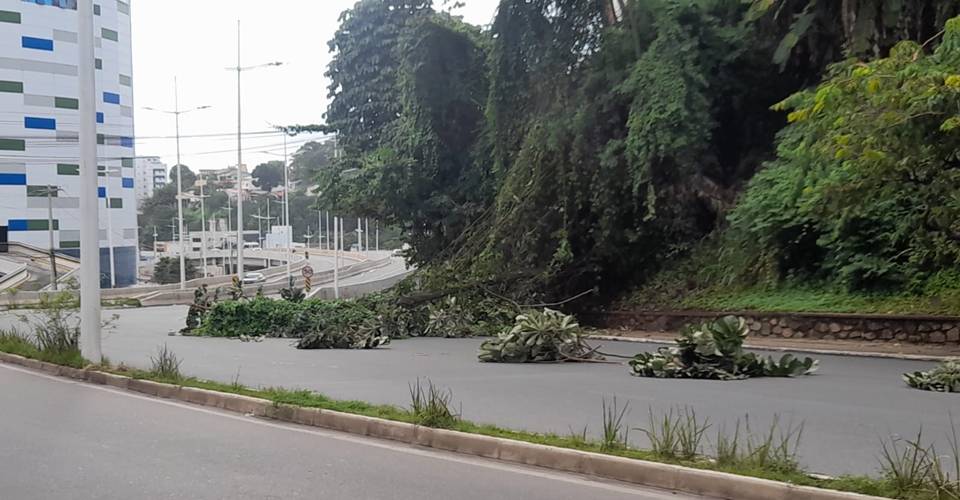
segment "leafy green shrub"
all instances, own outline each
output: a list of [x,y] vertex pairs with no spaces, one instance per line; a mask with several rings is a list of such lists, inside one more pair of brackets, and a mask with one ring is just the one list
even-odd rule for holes
[[[756,175],[730,219],[747,254],[756,256],[757,266],[772,261],[781,278],[796,276],[828,278],[850,289],[908,289],[941,288],[955,272],[937,276],[939,272],[958,269],[960,205],[955,194],[960,172],[956,167],[956,153],[960,147],[960,76],[956,67],[960,57],[960,17],[947,22],[941,45],[931,54],[916,42],[901,42],[892,49],[889,57],[870,62],[848,61],[833,66],[819,87],[795,94],[774,107],[789,112],[790,125],[780,135],[777,159]],[[741,267],[742,274],[753,273],[754,265]]]
[[470,336],[473,320],[471,314],[462,307],[454,295],[445,299],[439,304],[428,304],[428,321],[423,336],[432,337],[458,338]]
[[763,359],[754,354],[743,351],[742,344],[748,333],[745,319],[729,316],[695,327],[688,326],[681,333],[674,347],[662,347],[655,353],[639,353],[629,362],[635,376],[663,378],[687,378],[733,380],[759,376],[788,377],[811,374],[816,370],[818,362],[808,357],[801,361],[786,353],[778,362],[770,358]]
[[480,362],[500,362],[513,363],[575,361],[599,358],[596,352],[584,343],[582,336],[582,330],[574,317],[551,309],[545,309],[541,311],[533,311],[517,316],[514,326],[509,330],[503,331],[496,339],[488,340],[481,345],[479,356]]
[[921,390],[941,392],[960,392],[960,360],[946,360],[932,370],[924,372],[920,371],[904,374],[903,379],[909,386]]
[[250,300],[236,301],[225,301],[215,304],[204,317],[198,333],[202,335],[223,337],[256,336],[291,338],[300,338],[314,330],[349,325],[358,325],[376,317],[372,311],[357,301],[339,300],[332,301],[318,300],[307,300],[299,303],[259,297]]
[[390,338],[379,334],[379,329],[372,320],[356,326],[339,325],[324,327],[318,326],[312,331],[301,337],[295,346],[299,349],[371,349],[390,344]]
[[377,320],[380,324],[380,329],[382,334],[391,338],[422,337],[427,328],[428,312],[426,307],[404,307],[384,302],[376,306],[377,314]]

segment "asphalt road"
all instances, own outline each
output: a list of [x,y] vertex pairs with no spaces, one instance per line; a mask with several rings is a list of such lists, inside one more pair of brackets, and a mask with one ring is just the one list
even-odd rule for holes
[[0,365],[0,481],[2,498],[19,500],[150,499],[406,499],[431,500],[544,499],[653,500],[690,498],[681,495],[467,457],[349,435],[271,422],[112,390]]
[[[565,434],[587,428],[594,436],[601,430],[601,401],[616,396],[620,403],[630,403],[629,425],[637,429],[647,427],[649,408],[659,412],[688,405],[713,424],[707,439],[713,444],[717,430],[724,426],[729,430],[748,414],[751,428],[760,432],[778,415],[782,422],[805,426],[800,451],[802,461],[810,470],[831,474],[876,472],[881,437],[915,435],[922,425],[925,436],[940,443],[945,450],[951,412],[960,417],[960,395],[916,391],[905,386],[900,377],[903,372],[930,368],[934,363],[884,359],[819,356],[821,367],[817,375],[792,379],[756,379],[732,382],[646,379],[629,376],[627,366],[587,364],[518,365],[477,363],[476,352],[482,340],[420,339],[397,341],[388,347],[371,351],[297,351],[288,340],[269,339],[261,343],[244,343],[233,340],[167,336],[184,324],[185,306],[124,310],[113,331],[104,333],[104,353],[114,362],[149,368],[150,356],[165,342],[183,361],[182,370],[191,375],[229,383],[236,377],[247,386],[277,386],[312,389],[332,397],[408,406],[408,383],[423,377],[451,390],[466,419],[520,429]],[[605,351],[627,355],[655,348],[651,345],[603,341]],[[629,437],[636,445],[646,445],[642,431],[634,430]],[[12,318],[0,316],[0,326]]]

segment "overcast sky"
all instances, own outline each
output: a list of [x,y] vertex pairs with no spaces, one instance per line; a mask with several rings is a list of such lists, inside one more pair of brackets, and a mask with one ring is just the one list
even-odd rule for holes
[[[134,77],[137,147],[137,156],[160,156],[170,166],[175,165],[174,117],[170,115],[149,111],[145,107],[174,110],[174,76],[178,78],[181,110],[207,105],[212,108],[181,115],[181,161],[195,170],[221,168],[236,164],[236,129],[237,117],[236,72],[224,68],[237,66],[237,20],[241,20],[242,66],[248,66],[275,61],[283,62],[284,66],[262,68],[243,73],[243,128],[245,134],[268,131],[272,125],[321,123],[326,106],[327,82],[323,75],[331,56],[327,44],[337,29],[339,14],[353,5],[356,0],[135,0],[132,7]],[[253,166],[264,161],[282,158],[283,147],[283,138],[276,135],[249,136],[244,135],[244,164]],[[492,21],[499,0],[466,0],[467,5],[455,11],[471,23],[485,25]],[[290,139],[290,154],[309,137],[302,136]]]

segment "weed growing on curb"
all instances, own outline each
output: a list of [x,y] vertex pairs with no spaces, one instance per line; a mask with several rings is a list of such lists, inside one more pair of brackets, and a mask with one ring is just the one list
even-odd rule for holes
[[419,425],[436,428],[451,428],[460,418],[459,414],[454,412],[451,408],[452,396],[452,391],[442,389],[436,386],[427,378],[425,387],[418,378],[415,384],[408,384],[411,400],[411,412],[415,417]]
[[158,349],[156,357],[151,356],[151,366],[150,373],[162,380],[166,380],[176,382],[183,379],[180,369],[181,361],[171,349],[165,344]]
[[629,428],[624,424],[624,419],[629,411],[629,402],[620,409],[615,395],[609,405],[605,397],[602,401],[603,435],[602,434],[601,449],[606,450],[613,450],[626,449],[628,446]]
[[[882,449],[880,459],[882,473],[899,497],[908,498],[919,498],[935,500],[956,500],[960,498],[960,435],[951,415],[951,434],[947,437],[951,455],[944,456],[939,453],[933,443],[926,445],[923,440],[923,430],[919,430],[915,438],[907,439],[895,436],[887,440],[881,440]],[[922,491],[920,496],[915,494]]]
[[792,473],[801,471],[798,459],[798,449],[803,433],[803,424],[796,426],[789,424],[784,428],[781,424],[779,415],[774,415],[773,420],[767,430],[761,434],[754,434],[751,429],[748,415],[744,420],[741,433],[741,421],[737,420],[732,438],[726,434],[726,428],[721,428],[718,433],[716,447],[716,458],[719,466],[731,469],[743,469],[784,473]]
[[650,429],[640,429],[647,437],[651,444],[651,448],[654,454],[665,459],[693,460],[701,454],[702,444],[706,431],[710,428],[709,419],[700,420],[693,408],[685,407],[674,409],[657,416],[652,407],[649,409],[650,423]]
[[584,426],[580,431],[574,431],[571,427],[568,437],[569,440],[579,446],[585,446],[589,444],[588,433],[588,426]]

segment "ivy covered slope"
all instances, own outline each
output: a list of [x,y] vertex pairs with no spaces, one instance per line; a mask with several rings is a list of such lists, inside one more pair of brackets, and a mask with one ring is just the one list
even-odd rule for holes
[[[608,301],[640,286],[645,300],[661,297],[663,288],[685,293],[726,287],[779,286],[790,281],[821,289],[825,283],[847,292],[924,293],[931,287],[954,286],[952,210],[954,132],[947,119],[954,95],[947,77],[958,72],[951,58],[953,33],[940,34],[947,19],[960,13],[960,0],[827,2],[810,0],[656,0],[626,2],[621,16],[604,1],[550,0],[502,0],[490,29],[477,28],[434,8],[429,0],[362,0],[341,17],[341,28],[331,42],[330,107],[320,129],[337,133],[343,154],[333,165],[318,172],[320,204],[333,211],[378,217],[403,230],[411,260],[421,268],[418,291],[437,298],[452,290],[545,306],[590,291],[594,303]],[[693,271],[664,276],[697,256],[719,272],[692,265]],[[678,306],[672,296],[661,302]]]
[[[687,263],[715,261],[687,282],[685,298],[668,291],[682,276],[671,269],[638,294],[661,299],[665,305],[716,308],[762,308],[799,302],[794,308],[960,313],[960,199],[956,194],[960,185],[960,19],[951,19],[933,52],[913,41],[897,43],[888,57],[867,61],[851,60],[833,65],[821,85],[792,95],[774,108],[786,112],[790,123],[779,135],[776,158],[757,174],[729,217],[730,227],[702,246]],[[819,305],[803,288],[820,285],[828,289]],[[787,299],[781,304],[766,299],[779,296]]]

